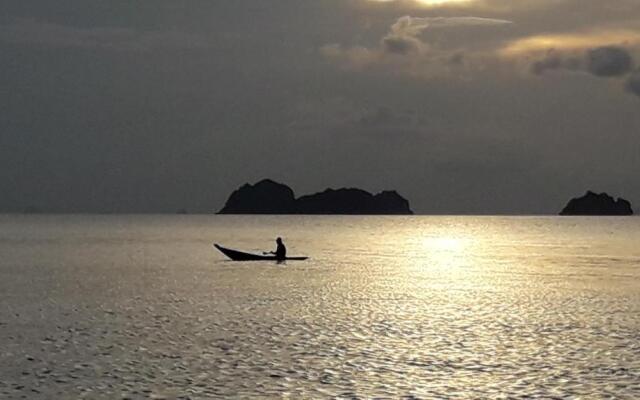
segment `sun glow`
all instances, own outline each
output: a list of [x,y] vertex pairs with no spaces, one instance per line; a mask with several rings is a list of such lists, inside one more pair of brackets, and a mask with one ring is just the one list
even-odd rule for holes
[[422,246],[423,250],[429,257],[428,265],[432,268],[443,268],[447,273],[451,273],[459,267],[468,264],[469,250],[469,239],[455,235],[450,235],[445,234],[436,236],[426,237],[422,239]]
[[[458,4],[471,3],[477,0],[413,0],[417,3],[427,6],[434,6],[449,5]],[[398,0],[372,0],[378,2],[392,2]]]
[[437,237],[433,238],[426,238],[423,245],[431,250],[442,251],[459,251],[463,249],[464,245],[463,240],[457,238],[451,237]]
[[469,3],[474,0],[417,0],[417,2],[427,5],[441,5],[457,3]]
[[467,239],[465,238],[450,236],[439,236],[435,237],[429,237],[424,239],[422,244],[423,248],[433,255],[437,255],[440,258],[456,258],[463,257],[469,243]]

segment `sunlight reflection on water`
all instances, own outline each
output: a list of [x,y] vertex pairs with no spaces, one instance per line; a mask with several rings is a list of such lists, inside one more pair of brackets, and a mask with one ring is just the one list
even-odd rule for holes
[[[4,217],[0,229],[0,341],[0,398],[120,398],[211,398],[264,397],[319,398],[551,398],[638,398],[640,391],[640,218],[466,217],[236,217],[228,216]],[[271,250],[275,236],[284,236],[291,255],[310,255],[311,261],[284,264],[228,262],[210,246],[213,241],[244,250]]]

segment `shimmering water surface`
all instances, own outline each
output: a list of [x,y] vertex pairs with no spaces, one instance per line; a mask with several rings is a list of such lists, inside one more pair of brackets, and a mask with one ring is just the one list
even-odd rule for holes
[[[299,217],[177,216],[0,216],[0,399],[92,398],[238,398],[275,397],[304,398],[640,398],[640,218],[472,217]],[[210,245],[214,242],[244,250],[272,250],[275,236],[283,236],[291,255],[310,255],[310,261],[282,263],[230,263]]]

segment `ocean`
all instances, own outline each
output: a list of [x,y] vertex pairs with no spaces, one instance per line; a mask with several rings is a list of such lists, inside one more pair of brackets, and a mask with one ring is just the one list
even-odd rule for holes
[[[221,398],[364,399],[601,398],[640,399],[640,217],[574,217],[412,216],[392,217],[322,216],[102,215],[1,215],[0,224],[0,399],[200,399]],[[311,257],[305,262],[230,262],[212,246],[213,242],[235,249],[258,252],[275,249],[275,237],[282,236],[290,254]]]

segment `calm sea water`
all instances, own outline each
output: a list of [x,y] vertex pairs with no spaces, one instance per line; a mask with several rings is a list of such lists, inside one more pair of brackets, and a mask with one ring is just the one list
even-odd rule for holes
[[[303,398],[598,398],[635,399],[640,397],[640,218],[472,217],[301,217],[175,216],[0,216],[0,399],[92,398],[179,398],[183,399],[276,397]],[[275,236],[283,236],[290,255],[309,255],[310,261],[282,263],[232,263],[210,246],[214,242],[244,250],[273,250]]]

